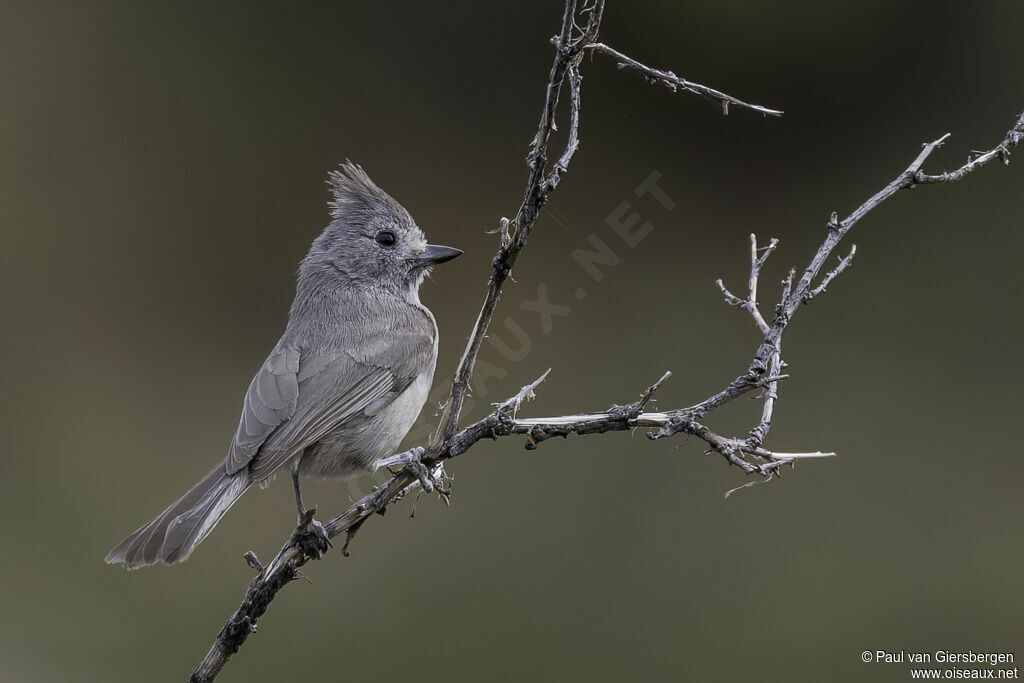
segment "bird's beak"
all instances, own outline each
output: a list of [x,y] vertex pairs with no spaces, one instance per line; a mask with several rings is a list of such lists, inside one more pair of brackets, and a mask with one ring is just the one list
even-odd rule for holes
[[418,266],[425,267],[434,266],[451,260],[463,254],[461,250],[447,246],[431,245],[427,245],[424,251],[418,255],[416,262]]

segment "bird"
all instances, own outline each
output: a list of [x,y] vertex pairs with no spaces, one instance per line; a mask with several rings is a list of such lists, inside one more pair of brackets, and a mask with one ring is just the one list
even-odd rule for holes
[[[417,418],[429,394],[438,352],[438,328],[432,312],[420,302],[418,289],[431,269],[464,253],[460,249],[430,244],[407,210],[374,183],[360,166],[348,160],[328,174],[330,221],[300,263],[294,299],[283,334],[253,378],[245,394],[240,419],[226,456],[187,492],[111,550],[104,561],[134,569],[159,563],[170,564],[185,561],[241,496],[254,484],[266,485],[277,473],[291,473],[300,523],[312,520],[302,502],[300,476],[341,479],[385,466],[410,465],[424,483],[421,447],[395,456],[394,452]],[[323,527],[315,521],[313,546],[323,551],[327,540]]]

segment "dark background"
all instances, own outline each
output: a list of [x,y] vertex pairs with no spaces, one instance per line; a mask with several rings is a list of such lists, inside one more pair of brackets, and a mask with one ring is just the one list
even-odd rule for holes
[[[288,482],[248,493],[186,565],[126,573],[101,561],[110,547],[180,494],[225,453],[246,384],[283,328],[298,260],[327,221],[325,173],[350,156],[408,208],[434,242],[462,247],[466,256],[438,270],[421,292],[442,328],[437,384],[450,377],[479,304],[496,238],[486,233],[518,206],[561,9],[556,2],[478,3],[58,3],[6,1],[0,7],[0,223],[3,229],[3,415],[0,677],[7,681],[183,681],[239,600],[251,573],[240,557],[249,548],[268,560],[293,527]],[[409,501],[366,526],[346,560],[336,551],[280,596],[222,680],[909,680],[909,665],[863,664],[863,649],[1014,651],[1023,657],[1020,417],[1021,254],[1024,249],[1024,164],[988,167],[959,184],[901,193],[854,228],[858,259],[825,296],[800,311],[785,340],[790,368],[767,445],[778,450],[838,450],[840,458],[802,463],[781,480],[722,497],[746,479],[693,439],[649,442],[638,432],[553,441],[527,453],[518,438],[483,444],[449,466],[456,479],[451,508],[424,497],[412,521]],[[658,405],[676,408],[702,399],[745,368],[758,340],[749,318],[722,304],[714,278],[743,289],[748,233],[783,241],[764,276],[761,299],[770,303],[787,268],[807,263],[833,209],[845,215],[907,166],[927,140],[954,133],[926,167],[936,173],[997,144],[1024,106],[1024,4],[1017,2],[610,3],[601,38],[634,57],[787,113],[775,120],[645,84],[601,56],[584,65],[582,146],[522,257],[495,321],[495,335],[512,345],[507,317],[530,335],[530,351],[513,363],[488,345],[482,357],[505,374],[479,388],[471,419],[551,366],[531,416],[597,409],[632,400],[667,368],[675,372]],[[593,233],[615,248],[622,261],[596,284],[568,256]],[[655,227],[638,247],[627,249],[604,221],[623,200]],[[310,485],[307,499],[334,514],[374,481]],[[538,287],[573,310],[544,335],[537,315],[519,307]],[[744,434],[759,406],[743,399],[708,420],[720,432]],[[654,170],[677,207],[670,212],[632,190]]]

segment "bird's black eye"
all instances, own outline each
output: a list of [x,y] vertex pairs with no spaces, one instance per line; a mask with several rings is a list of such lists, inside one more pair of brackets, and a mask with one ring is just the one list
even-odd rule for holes
[[396,238],[393,232],[387,231],[381,231],[375,237],[375,241],[380,245],[386,247],[393,247],[396,243]]

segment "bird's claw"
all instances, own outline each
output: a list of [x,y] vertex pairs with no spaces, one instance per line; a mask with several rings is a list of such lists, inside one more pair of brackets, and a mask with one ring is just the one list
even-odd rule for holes
[[317,509],[311,508],[305,512],[291,536],[291,542],[304,554],[308,557],[318,560],[322,559],[329,549],[334,547],[323,524],[313,518]]
[[415,475],[423,490],[428,493],[436,490],[443,495],[447,495],[448,489],[443,482],[443,469],[441,477],[435,477],[431,470],[422,462],[422,458],[426,451],[424,447],[418,446],[404,452],[378,461],[377,468],[387,468],[391,471],[390,467],[402,465]]
[[436,482],[426,466],[418,459],[410,462],[405,466],[417,477],[422,488],[425,492],[430,493],[434,491]]

